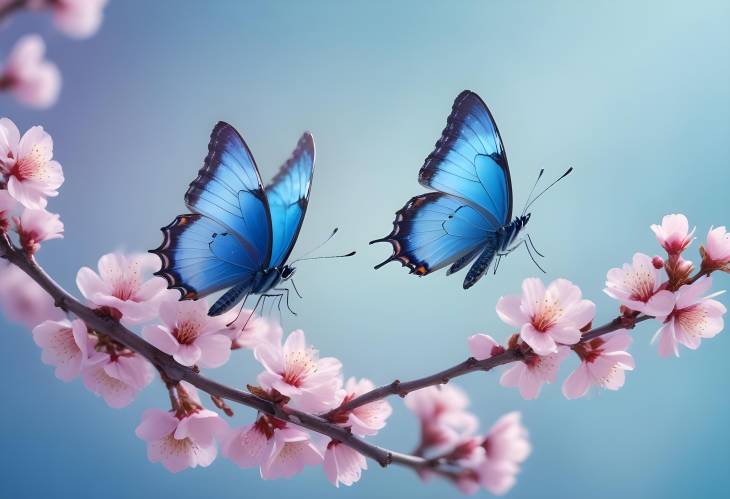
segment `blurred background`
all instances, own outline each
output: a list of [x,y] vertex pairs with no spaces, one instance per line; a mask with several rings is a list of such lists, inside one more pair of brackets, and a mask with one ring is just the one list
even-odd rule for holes
[[[659,253],[649,226],[671,211],[686,213],[702,240],[710,225],[730,224],[727,194],[730,147],[730,4],[726,2],[504,2],[500,1],[226,2],[111,0],[100,33],[81,43],[58,34],[44,15],[19,13],[0,30],[0,52],[3,56],[21,34],[41,33],[64,77],[60,102],[49,111],[31,111],[0,95],[0,115],[12,118],[22,130],[40,123],[51,133],[67,180],[48,208],[63,215],[65,240],[46,243],[38,259],[56,279],[74,293],[76,270],[112,250],[144,251],[160,244],[160,228],[184,210],[183,194],[202,163],[211,129],[217,120],[228,120],[244,134],[266,180],[289,155],[302,131],[312,130],[317,143],[317,162],[308,214],[294,254],[313,247],[337,225],[341,231],[322,253],[358,250],[356,258],[301,263],[296,281],[305,298],[293,304],[299,315],[284,317],[285,329],[302,328],[322,353],[342,359],[346,375],[367,376],[378,384],[427,374],[465,359],[467,335],[486,331],[502,341],[512,331],[493,312],[499,296],[518,292],[522,278],[540,274],[524,251],[518,251],[467,293],[460,288],[463,276],[414,278],[396,263],[375,272],[371,267],[390,254],[390,246],[366,243],[389,232],[394,212],[421,189],[416,174],[441,132],[455,95],[469,87],[487,101],[500,127],[512,169],[516,206],[521,206],[540,167],[552,178],[573,165],[575,173],[534,205],[530,229],[536,245],[546,256],[547,279],[569,277],[598,305],[598,322],[613,318],[617,306],[602,293],[606,270],[630,260],[634,252]],[[509,498],[724,497],[730,483],[727,471],[730,336],[727,332],[676,359],[660,359],[649,343],[656,325],[643,323],[636,330],[632,352],[638,364],[622,390],[566,402],[558,384],[546,386],[537,401],[523,401],[516,390],[499,387],[497,373],[471,375],[456,382],[468,391],[485,430],[505,411],[521,410],[535,448]],[[319,467],[289,480],[268,482],[221,459],[209,467],[172,475],[146,459],[145,443],[133,435],[143,409],[167,404],[161,385],[153,384],[126,410],[111,410],[77,381],[63,385],[43,363],[28,331],[1,318],[0,381],[4,408],[1,412],[0,497],[219,497],[452,497],[458,493],[444,482],[423,485],[411,471],[396,467],[383,470],[373,463],[357,485],[336,491]],[[396,398],[390,423],[374,440],[381,445],[408,452],[417,442],[417,424]],[[252,380],[259,369],[248,352],[239,352],[225,367],[208,374],[239,387]],[[253,411],[237,408],[234,425],[252,421]],[[720,276],[715,287],[730,287],[730,276]],[[560,381],[574,368],[573,359],[561,369]]]

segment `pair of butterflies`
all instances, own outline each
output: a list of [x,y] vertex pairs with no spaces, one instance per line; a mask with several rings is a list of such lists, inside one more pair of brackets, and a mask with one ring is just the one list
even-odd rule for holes
[[[264,187],[251,152],[242,138],[232,126],[220,121],[212,132],[208,154],[201,169],[185,195],[186,206],[194,213],[177,216],[171,224],[163,228],[164,240],[160,247],[152,251],[162,259],[162,269],[156,274],[168,280],[168,287],[180,290],[183,299],[194,299],[229,288],[209,309],[209,315],[221,315],[249,296],[289,298],[287,288],[278,286],[294,274],[294,267],[287,262],[298,236],[307,208],[315,157],[313,137],[307,132],[301,137],[295,150],[268,186]],[[441,138],[419,172],[419,183],[436,191],[412,198],[396,215],[392,232],[387,237],[372,242],[389,242],[393,247],[393,255],[376,267],[398,260],[420,276],[450,265],[449,274],[459,271],[476,259],[465,277],[464,288],[470,288],[487,271],[494,258],[506,255],[525,240],[520,236],[531,215],[524,213],[512,220],[512,187],[506,155],[497,127],[486,105],[477,94],[465,90],[456,99]]]

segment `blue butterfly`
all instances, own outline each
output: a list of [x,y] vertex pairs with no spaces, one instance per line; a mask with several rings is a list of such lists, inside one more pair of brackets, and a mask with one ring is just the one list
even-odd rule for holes
[[[468,90],[462,92],[456,99],[441,138],[419,172],[419,182],[424,186],[437,191],[413,197],[397,212],[393,230],[388,236],[370,243],[387,242],[393,246],[393,254],[375,269],[396,260],[409,267],[412,274],[423,276],[450,265],[447,275],[458,272],[475,260],[463,282],[464,289],[470,288],[485,274],[496,256],[495,273],[500,259],[524,243],[532,258],[530,247],[541,256],[524,230],[531,217],[526,211],[531,203],[529,199],[522,214],[512,220],[513,199],[510,172],[504,147],[497,127],[489,109],[477,94]],[[531,202],[545,193],[546,189]],[[571,172],[570,168],[561,178]]]
[[193,213],[180,215],[162,230],[165,239],[159,247],[151,251],[162,259],[162,269],[155,274],[166,279],[169,288],[181,291],[181,299],[196,299],[220,290],[231,288],[210,307],[209,315],[216,316],[228,311],[251,294],[259,294],[259,298],[278,297],[280,302],[285,293],[288,301],[288,289],[276,286],[292,277],[295,271],[294,267],[286,263],[297,239],[307,208],[315,157],[314,141],[311,134],[304,132],[291,156],[284,164],[268,186],[264,188],[254,158],[240,134],[229,124],[220,121],[213,130],[203,166],[185,194],[185,203]]

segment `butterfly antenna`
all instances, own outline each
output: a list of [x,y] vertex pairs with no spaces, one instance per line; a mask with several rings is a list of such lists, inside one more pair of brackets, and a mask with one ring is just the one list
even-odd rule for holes
[[323,256],[303,258],[298,259],[290,263],[293,264],[301,261],[321,259],[344,258],[354,256],[356,253],[356,251],[352,251],[346,254],[336,255]]
[[525,214],[531,198],[544,172],[544,168],[542,168],[539,173],[535,182],[529,194],[525,203],[525,206],[522,213],[523,217]]
[[303,254],[301,259],[309,255],[320,249],[322,247],[333,238],[338,231],[338,227],[335,227],[332,231],[330,235],[322,242],[319,244],[314,248]]
[[544,194],[552,187],[568,175],[574,170],[571,166],[567,171],[548,186],[539,194],[533,199],[529,203],[525,208],[524,212],[526,212],[532,204]]

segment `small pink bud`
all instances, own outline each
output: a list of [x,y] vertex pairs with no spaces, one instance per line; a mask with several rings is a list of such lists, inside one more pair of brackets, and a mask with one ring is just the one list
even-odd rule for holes
[[664,268],[665,263],[663,258],[657,255],[652,258],[652,263],[655,269],[659,270],[663,268]]

